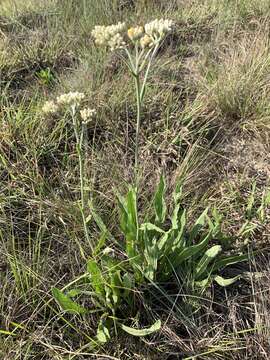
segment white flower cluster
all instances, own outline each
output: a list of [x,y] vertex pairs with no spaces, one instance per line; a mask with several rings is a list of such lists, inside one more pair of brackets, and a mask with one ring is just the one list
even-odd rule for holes
[[[156,19],[148,23],[143,26],[135,26],[128,29],[125,36],[130,39],[134,43],[139,41],[142,48],[150,47],[159,42],[164,38],[167,33],[171,31],[174,24],[172,20],[166,19]],[[98,45],[108,46],[111,51],[125,47],[127,45],[124,39],[124,34],[126,27],[125,23],[120,22],[116,25],[104,26],[95,26],[91,33],[95,40],[95,43]]]
[[135,41],[141,38],[144,34],[144,28],[141,26],[137,26],[135,27],[130,27],[132,28],[128,29],[128,32],[127,33],[129,38],[133,41]]
[[171,31],[174,23],[173,22],[172,20],[164,19],[156,19],[146,24],[145,25],[145,33],[149,36],[154,40],[161,40],[166,34],[167,33]]
[[146,34],[146,35],[143,36],[140,40],[140,44],[142,48],[151,47],[153,44],[153,40],[150,36]]
[[61,106],[76,106],[80,104],[81,102],[85,97],[86,96],[82,93],[78,92],[68,92],[70,93],[63,94],[59,96],[56,98],[56,102],[52,101],[46,101],[43,106],[42,108],[42,112],[46,115],[48,114],[52,114],[57,112]]
[[95,42],[97,45],[108,46],[112,51],[121,48],[125,46],[125,42],[123,36],[123,31],[124,33],[126,27],[125,23],[123,23],[119,22],[119,23],[115,25],[105,26],[97,26],[93,29],[91,34],[95,38]]
[[81,109],[80,114],[82,119],[84,123],[86,123],[90,121],[96,114],[96,110],[94,109],[86,108],[82,110]]
[[78,92],[68,92],[70,93],[63,94],[59,96],[56,100],[59,105],[75,105],[80,104],[80,103],[85,97],[86,96],[82,93]]
[[57,112],[58,110],[58,106],[53,102],[55,101],[46,101],[43,106],[42,108],[42,112],[45,114],[53,114]]

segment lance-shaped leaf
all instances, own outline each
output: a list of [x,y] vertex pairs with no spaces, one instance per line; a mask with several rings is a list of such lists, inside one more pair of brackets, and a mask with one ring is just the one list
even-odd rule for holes
[[165,180],[163,175],[161,175],[158,187],[156,192],[154,196],[154,205],[156,217],[156,222],[159,224],[164,222],[166,217],[167,208],[166,207],[166,203],[164,198],[165,192]]
[[[200,278],[206,271],[209,264],[222,250],[221,246],[219,245],[214,245],[204,253],[204,254],[198,263],[195,269],[195,280],[200,279]],[[210,267],[209,272],[211,272],[211,268]]]
[[213,272],[220,270],[225,267],[231,265],[246,261],[249,259],[249,255],[247,254],[242,254],[244,255],[239,255],[229,256],[221,258],[217,261],[213,267]]
[[211,238],[211,232],[209,232],[202,241],[198,244],[187,247],[182,251],[176,259],[177,259],[177,262],[174,264],[177,266],[181,264],[181,263],[194,256],[200,252],[206,247],[208,243]]
[[196,221],[190,233],[189,239],[189,243],[190,245],[199,233],[200,231],[203,227],[204,226],[206,217],[208,212],[208,208],[206,208]]
[[160,330],[161,326],[161,321],[159,320],[157,320],[153,325],[148,328],[140,329],[129,327],[123,324],[120,324],[120,326],[124,331],[133,336],[142,337],[149,335]]
[[95,260],[90,259],[87,263],[87,270],[89,273],[91,277],[91,284],[96,293],[103,296],[105,294],[104,285],[105,281],[104,279],[101,271]]
[[226,279],[220,276],[215,276],[214,279],[217,283],[219,285],[223,287],[229,286],[230,285],[237,281],[240,277],[239,274],[238,276],[234,276],[236,277]]
[[107,320],[103,318],[101,318],[98,325],[97,333],[96,337],[99,343],[104,344],[110,340],[110,321]]
[[52,291],[53,296],[63,310],[73,314],[84,314],[88,311],[87,310],[72,300],[71,300],[69,296],[65,295],[62,291],[56,288],[53,288]]

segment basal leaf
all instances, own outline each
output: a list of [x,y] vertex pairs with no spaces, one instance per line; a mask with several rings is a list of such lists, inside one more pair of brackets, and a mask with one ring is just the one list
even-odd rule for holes
[[189,243],[190,245],[199,233],[200,231],[203,227],[204,226],[206,217],[208,212],[208,208],[207,207],[199,217],[195,223],[190,233],[189,239]]
[[237,255],[224,257],[218,260],[213,267],[213,272],[218,271],[222,269],[227,266],[239,263],[240,262],[246,261],[249,259],[249,255],[247,254],[243,254],[245,255]]
[[240,277],[239,274],[238,276],[234,276],[236,277],[226,279],[220,276],[215,276],[214,279],[217,283],[219,285],[223,287],[229,286],[230,285],[237,281]]
[[165,180],[163,175],[161,175],[160,178],[159,184],[156,192],[154,196],[154,205],[156,217],[156,222],[159,224],[164,222],[166,217],[166,210],[167,212],[166,203],[164,198],[165,192]]
[[68,311],[69,313],[78,314],[84,314],[88,311],[87,310],[72,300],[60,290],[56,288],[53,288],[52,291],[53,296],[58,303],[61,308],[65,311]]
[[202,241],[198,244],[187,247],[181,252],[177,258],[177,263],[175,264],[176,266],[181,264],[183,262],[200,252],[206,247],[208,243],[211,238],[211,232],[209,232]]
[[149,223],[145,223],[141,224],[140,229],[140,230],[145,231],[154,231],[159,233],[163,233],[166,232],[157,226],[153,224],[148,222]]
[[106,237],[113,242],[115,242],[115,240],[113,236],[110,232],[106,225],[105,224],[102,219],[97,212],[96,213],[92,205],[91,210],[91,212],[94,220],[98,227],[104,236],[105,233],[106,235]]
[[91,284],[96,293],[100,295],[104,295],[104,282],[105,282],[101,271],[95,260],[90,259],[87,263],[87,270],[91,277]]
[[134,188],[130,188],[130,189],[127,195],[127,200],[126,200],[129,223],[129,226],[133,226],[136,230],[138,226],[137,204],[137,196],[136,191]]
[[96,337],[98,341],[102,344],[104,344],[110,340],[110,335],[109,328],[108,324],[109,325],[107,321],[101,318],[98,325],[97,333]]
[[[222,250],[221,246],[219,245],[214,245],[209,249],[207,250],[198,263],[195,270],[195,279],[199,279],[206,271],[209,264]],[[211,267],[209,270],[210,273],[211,269]]]
[[123,324],[120,324],[120,326],[124,331],[133,336],[142,337],[149,335],[160,330],[161,326],[161,321],[159,320],[157,320],[153,325],[148,328],[140,329],[129,327]]

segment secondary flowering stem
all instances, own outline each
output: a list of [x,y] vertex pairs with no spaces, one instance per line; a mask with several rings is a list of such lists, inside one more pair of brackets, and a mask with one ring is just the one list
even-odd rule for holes
[[76,107],[74,104],[71,108],[71,112],[74,129],[76,140],[76,149],[78,157],[79,167],[80,185],[81,209],[81,213],[83,224],[84,231],[86,239],[90,247],[91,251],[93,251],[93,246],[90,239],[89,232],[87,225],[86,216],[87,200],[85,190],[85,167],[84,140],[85,130],[84,123],[81,124],[81,128],[79,125],[76,116]]
[[137,107],[137,112],[136,129],[135,148],[135,166],[134,171],[135,169],[134,175],[134,179],[135,187],[137,190],[139,179],[139,165],[138,167],[139,160],[138,162],[139,154],[139,136],[141,117],[141,113],[142,99],[140,95],[141,91],[140,78],[140,76],[138,72],[135,76],[134,74],[135,82],[136,93]]

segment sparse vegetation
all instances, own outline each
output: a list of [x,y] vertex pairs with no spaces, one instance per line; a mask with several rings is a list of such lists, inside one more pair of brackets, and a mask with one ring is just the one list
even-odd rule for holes
[[[270,359],[269,279],[270,275],[269,258],[270,201],[269,178],[269,70],[270,66],[269,35],[270,4],[268,0],[175,0],[171,1],[137,0],[90,1],[56,0],[3,0],[0,4],[0,279],[0,359],[142,359]],[[167,18],[173,21],[172,31],[157,45],[146,79],[146,91],[140,92],[146,68],[136,73],[136,55],[129,69],[116,52],[106,51],[95,44],[92,32],[96,25],[109,25],[123,22],[140,26],[156,18]],[[132,42],[141,41],[141,28],[134,28],[127,33]],[[118,38],[108,44],[114,50],[120,43]],[[136,98],[133,78],[137,87]]]

